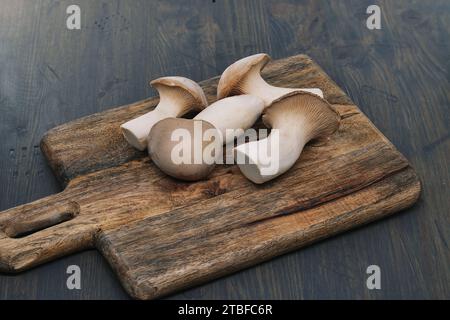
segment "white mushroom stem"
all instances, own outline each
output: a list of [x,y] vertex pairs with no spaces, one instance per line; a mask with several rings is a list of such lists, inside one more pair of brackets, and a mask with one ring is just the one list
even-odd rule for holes
[[141,116],[122,124],[121,129],[124,137],[134,148],[141,150],[145,150],[147,146],[147,140],[149,132],[154,125],[161,120],[172,117],[178,118],[192,110],[203,110],[207,105],[207,101],[202,89],[197,83],[189,79],[181,77],[165,77],[153,80],[150,84],[158,90],[160,97],[159,103],[155,109]]
[[172,117],[177,118],[184,114],[177,104],[175,104],[171,101],[162,97],[157,107],[153,110],[141,116],[127,122],[121,125],[122,131],[127,141],[134,147],[140,150],[145,150],[147,143],[147,137],[152,127],[161,120]]
[[194,120],[203,120],[212,124],[221,134],[223,138],[224,144],[228,144],[241,135],[248,129],[252,127],[261,114],[264,108],[264,104],[263,100],[256,96],[248,95],[239,95],[219,100],[209,106],[194,117]]
[[260,184],[271,180],[289,170],[295,163],[300,156],[303,149],[308,140],[308,132],[305,131],[305,123],[298,118],[293,124],[286,123],[281,126],[273,125],[279,129],[273,129],[270,135],[263,139],[239,145],[235,149],[235,157],[241,171],[247,178],[255,183]]
[[241,171],[247,178],[255,183],[260,184],[273,179],[284,173],[292,167],[300,156],[305,145],[312,139],[329,135],[336,131],[339,127],[340,117],[332,107],[327,102],[316,95],[307,92],[297,91],[288,94],[274,101],[272,105],[265,112],[263,119],[267,126],[273,129],[267,138],[239,145],[234,149],[237,163]]

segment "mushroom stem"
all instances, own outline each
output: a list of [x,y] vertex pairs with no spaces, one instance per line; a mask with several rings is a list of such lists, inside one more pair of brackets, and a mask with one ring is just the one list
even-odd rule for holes
[[140,150],[145,150],[147,143],[147,137],[151,128],[159,121],[171,117],[177,118],[183,114],[180,111],[173,108],[173,104],[161,101],[155,109],[141,116],[131,120],[121,125],[122,132],[124,136],[129,143],[136,148]]
[[274,124],[274,128],[268,137],[255,141],[240,145],[235,148],[235,155],[241,171],[247,178],[255,183],[260,184],[270,180],[282,174],[292,167],[300,156],[303,149],[307,142],[308,133],[304,129],[302,119],[298,119],[299,121],[294,124],[278,125]]
[[318,96],[307,92],[297,91],[288,94],[274,101],[272,105],[266,110],[263,119],[267,126],[273,129],[267,138],[239,145],[234,149],[237,163],[241,171],[247,178],[255,183],[260,184],[271,180],[284,173],[292,167],[300,156],[305,145],[311,140],[320,137],[330,135],[338,129],[340,117],[329,104]]
[[264,108],[264,103],[262,99],[256,96],[248,95],[240,95],[222,99],[215,102],[195,116],[193,120],[203,120],[208,122],[218,129],[223,138],[224,144],[227,144],[233,141],[246,130],[252,127],[261,114]]

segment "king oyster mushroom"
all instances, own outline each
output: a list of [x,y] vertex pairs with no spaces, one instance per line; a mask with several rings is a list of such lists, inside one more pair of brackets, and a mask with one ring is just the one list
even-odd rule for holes
[[[292,167],[299,157],[306,143],[313,139],[330,135],[338,129],[340,121],[340,116],[327,101],[314,94],[302,91],[295,91],[287,94],[274,101],[271,106],[264,111],[263,120],[267,127],[272,128],[270,135],[263,139],[239,145],[235,149],[236,161],[241,171],[248,179],[257,184],[269,181],[282,174]],[[270,157],[265,153],[270,149]]]
[[221,99],[228,96],[244,94],[249,94],[257,96],[263,99],[266,107],[267,107],[276,99],[288,93],[300,90],[313,93],[323,98],[323,91],[317,88],[307,88],[303,89],[285,88],[276,87],[269,84],[262,78],[260,72],[271,59],[267,54],[261,53],[246,57],[237,61],[228,67],[223,73],[219,81],[217,92],[217,98]]
[[135,149],[144,150],[147,146],[147,137],[152,127],[159,121],[166,118],[173,117],[177,118],[193,110],[202,110],[208,105],[206,97],[201,87],[195,82],[187,78],[175,76],[164,77],[153,80],[150,84],[159,92],[160,100],[155,109],[141,116],[122,124],[121,129],[124,137]]

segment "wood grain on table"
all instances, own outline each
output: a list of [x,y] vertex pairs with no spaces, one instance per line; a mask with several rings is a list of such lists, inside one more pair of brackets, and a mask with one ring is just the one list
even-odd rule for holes
[[[0,0],[0,134],[7,138],[0,146],[0,211],[57,192],[60,188],[41,155],[38,145],[43,133],[56,125],[87,115],[155,95],[147,81],[160,76],[176,74],[200,80],[220,74],[227,65],[239,58],[257,52],[267,52],[276,59],[301,52],[312,56],[375,124],[411,162],[423,181],[422,199],[412,208],[397,216],[326,241],[172,297],[179,298],[450,298],[449,205],[449,95],[450,53],[448,40],[450,31],[450,4],[446,1],[377,1],[382,10],[382,30],[369,30],[365,27],[366,9],[372,1],[219,1],[208,3],[201,1],[132,1],[78,1],[83,14],[82,31],[70,31],[65,28],[65,9],[72,2]],[[0,275],[0,298],[128,298],[105,261],[94,251],[67,257],[16,276]],[[365,285],[367,265],[378,264],[382,271],[382,290],[369,291]],[[66,267],[72,264],[80,265],[82,272],[82,291],[66,289]]]

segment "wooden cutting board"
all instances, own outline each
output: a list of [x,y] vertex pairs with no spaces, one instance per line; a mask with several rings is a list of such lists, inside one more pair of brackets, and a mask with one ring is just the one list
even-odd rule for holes
[[[341,129],[327,141],[309,144],[294,167],[284,175],[264,185],[255,185],[244,178],[236,166],[219,166],[208,180],[192,183],[177,181],[161,173],[146,155],[131,148],[121,136],[119,129],[121,123],[151,110],[159,102],[157,97],[79,119],[50,130],[42,140],[41,147],[57,177],[66,186],[63,192],[0,213],[0,270],[4,272],[18,272],[72,252],[94,247],[103,254],[117,274],[126,290],[134,297],[145,299],[158,297],[227,274],[335,234],[380,218],[410,206],[417,200],[420,192],[420,182],[408,162],[322,70],[307,56],[299,55],[269,63],[263,73],[268,82],[278,86],[295,87],[319,87],[324,91],[325,97],[342,116]],[[214,100],[218,77],[201,82],[210,102]]]

